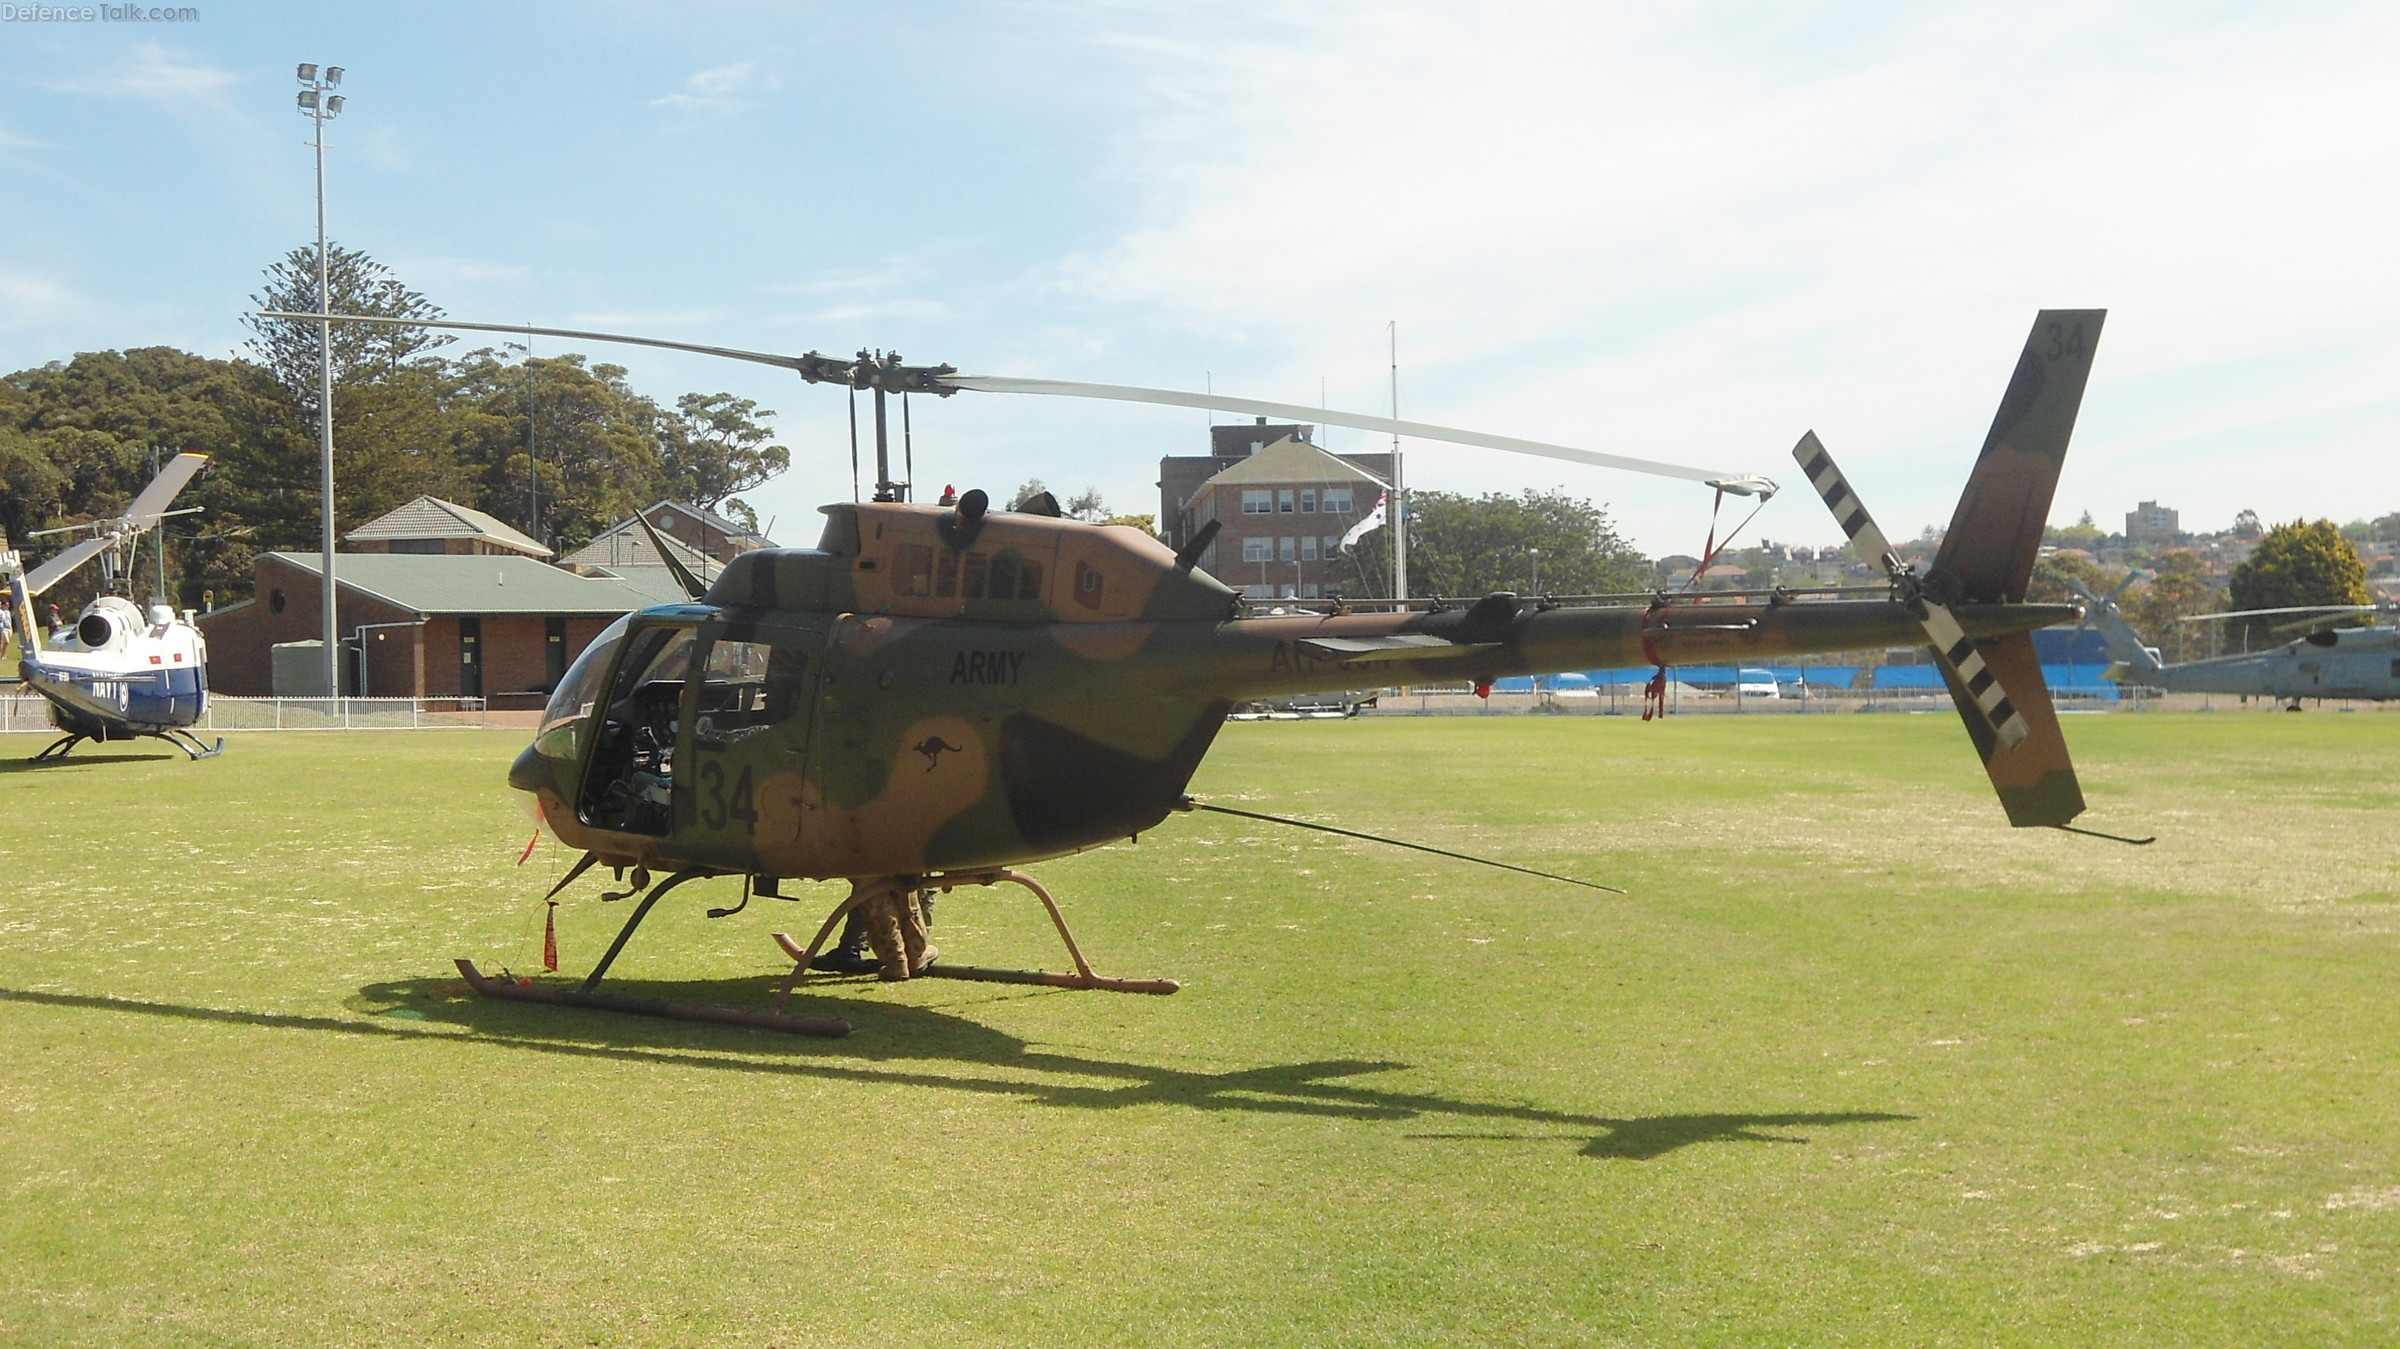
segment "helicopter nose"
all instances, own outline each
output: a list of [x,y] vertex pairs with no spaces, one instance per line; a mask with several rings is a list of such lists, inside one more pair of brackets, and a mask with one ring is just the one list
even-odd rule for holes
[[508,775],[509,785],[519,791],[530,794],[537,792],[544,787],[558,788],[555,772],[557,765],[541,754],[530,744],[513,762]]

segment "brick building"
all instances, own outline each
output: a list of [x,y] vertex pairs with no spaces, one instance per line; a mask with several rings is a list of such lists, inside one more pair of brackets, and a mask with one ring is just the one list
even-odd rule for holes
[[[483,555],[344,553],[336,561],[337,630],[344,644],[344,693],[381,697],[482,697],[499,706],[537,706],[571,661],[609,622],[634,609],[685,599],[680,589],[644,584],[645,578],[577,575],[518,552]],[[273,673],[274,646],[320,639],[321,557],[269,551],[254,559],[255,598],[205,614],[197,621],[209,643],[211,688],[231,695],[316,694],[320,689],[276,690]]]
[[[1387,592],[1382,579],[1364,576],[1337,555],[1339,541],[1386,489],[1390,455],[1337,456],[1315,445],[1308,437],[1313,428],[1270,426],[1262,423],[1213,428],[1211,432],[1235,432],[1237,437],[1216,436],[1216,449],[1237,449],[1240,453],[1161,461],[1162,493],[1173,493],[1201,463],[1215,468],[1161,516],[1170,545],[1179,548],[1208,521],[1218,521],[1221,530],[1197,563],[1201,569],[1252,598],[1317,597],[1332,592],[1363,596]],[[1258,438],[1276,431],[1288,433],[1262,443]]]

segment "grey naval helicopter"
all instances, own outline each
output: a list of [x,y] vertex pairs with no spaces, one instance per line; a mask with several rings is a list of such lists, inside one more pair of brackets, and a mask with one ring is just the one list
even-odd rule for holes
[[[129,596],[133,558],[142,536],[166,518],[200,509],[169,510],[174,499],[209,461],[205,454],[181,453],[169,461],[120,516],[36,534],[84,533],[89,535],[27,572],[18,553],[0,537],[0,582],[6,582],[16,627],[24,643],[18,666],[23,683],[45,699],[60,737],[34,756],[34,763],[62,759],[79,743],[154,738],[166,741],[193,759],[212,757],[224,749],[221,737],[212,747],[189,733],[207,706],[206,641],[187,614],[179,614],[161,597],[144,609]],[[102,594],[45,641],[34,615],[33,600],[96,557],[103,567]]]
[[2135,573],[2107,597],[2097,597],[2079,584],[2091,625],[2100,632],[2111,662],[2104,678],[2177,693],[2203,693],[2282,701],[2289,711],[2300,711],[2305,699],[2381,701],[2400,699],[2400,629],[2382,625],[2350,628],[2331,626],[2347,617],[2375,615],[2386,607],[2375,605],[2292,606],[2189,616],[2184,622],[2303,614],[2312,616],[2278,626],[2279,631],[2310,630],[2269,650],[2166,664],[2124,618],[2117,600],[2139,573]]
[[[1376,684],[1489,681],[1508,675],[1911,645],[1929,647],[2012,825],[2068,828],[2085,806],[2029,634],[2081,616],[2075,606],[2025,603],[2027,583],[2093,358],[2102,310],[2040,313],[1938,554],[1923,574],[1903,565],[1812,431],[1793,454],[1862,556],[1882,561],[1884,584],[1850,589],[1530,598],[1502,591],[1470,599],[1282,606],[1262,613],[1196,566],[1217,531],[1212,521],[1178,552],[1141,530],[1068,520],[1041,496],[1004,512],[975,490],[939,505],[913,503],[889,469],[886,395],[1018,392],[1138,401],[1291,417],[1662,474],[1764,498],[1771,480],[1367,416],[1209,394],[965,375],[884,355],[785,356],[589,332],[472,323],[359,320],[655,345],[757,362],[874,395],[877,480],[873,501],[831,504],[819,545],[742,553],[707,588],[684,576],[689,601],[632,613],[593,640],[565,672],[531,742],[506,775],[540,825],[582,855],[550,895],[598,865],[631,882],[605,898],[643,897],[577,991],[459,970],[483,994],[840,1035],[847,1023],[780,1013],[838,922],[862,913],[885,979],[936,976],[1168,994],[1176,983],[1095,975],[1046,890],[1018,868],[1146,833],[1180,811],[1211,810],[1330,829],[1195,801],[1185,789],[1227,715],[1238,703]],[[659,898],[691,879],[743,877],[743,905],[792,881],[845,880],[850,888],[808,944],[774,934],[795,965],[768,1012],[661,1004],[597,993],[596,986]],[[1061,934],[1076,973],[991,970],[935,959],[921,908],[937,892],[1006,882],[1032,890]]]

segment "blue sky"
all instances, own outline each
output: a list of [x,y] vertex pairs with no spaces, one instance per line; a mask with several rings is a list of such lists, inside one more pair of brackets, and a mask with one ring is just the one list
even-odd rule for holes
[[[2390,241],[2400,206],[2400,10],[2333,4],[1650,5],[1132,4],[310,6],[202,2],[196,23],[0,23],[0,367],[16,370],[83,350],[163,343],[231,355],[262,266],[313,237],[312,165],[291,71],[301,59],[345,66],[349,106],[331,133],[332,234],[375,255],[457,318],[597,327],[769,350],[888,348],[974,372],[1177,386],[1382,411],[1387,320],[1399,322],[1402,415],[1635,455],[1766,472],[1799,489],[1788,446],[1815,427],[1893,534],[1945,520],[2035,309],[2048,304],[2112,310],[2055,518],[2112,517],[2154,498],[2212,529],[2246,506],[2272,518],[2400,511],[2400,265]],[[1006,489],[1030,476],[1153,510],[1156,458],[1203,445],[1202,413],[969,395],[916,409],[921,480]],[[774,408],[795,469],[751,497],[787,543],[814,539],[813,506],[850,492],[843,397],[765,369],[618,348],[645,393],[730,389]],[[1648,551],[1692,551],[1707,527],[1704,488],[1468,449],[1413,448],[1411,481],[1461,491],[1558,485],[1607,502]],[[1810,493],[1787,491],[1752,529],[1802,543],[1835,537]]]

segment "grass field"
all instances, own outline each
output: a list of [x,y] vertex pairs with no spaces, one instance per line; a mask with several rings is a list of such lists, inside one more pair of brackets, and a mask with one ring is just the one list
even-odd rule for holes
[[[1187,979],[1172,999],[959,984],[835,981],[796,1009],[853,1020],[843,1042],[468,1000],[447,961],[537,966],[543,890],[570,859],[549,843],[516,869],[527,830],[500,785],[518,737],[472,732],[237,736],[214,762],[119,746],[20,772],[38,737],[0,739],[7,884],[0,901],[0,1333],[6,1344],[1398,1344],[2383,1345],[2400,1339],[2400,712],[2074,717],[2093,826],[2161,835],[2150,849],[2005,828],[1953,717],[1386,720],[1229,726],[1194,788],[1207,797],[1506,856],[1628,887],[1622,898],[1222,817],[1179,817],[1138,842],[1040,868],[1103,971]],[[735,886],[711,881],[667,899],[618,965],[620,991],[759,1005],[783,968],[766,933],[810,930],[836,891],[707,921]],[[935,935],[954,960],[1062,967],[1034,903],[998,889],[943,900]],[[588,968],[624,916],[582,882],[559,913],[566,967]]]

